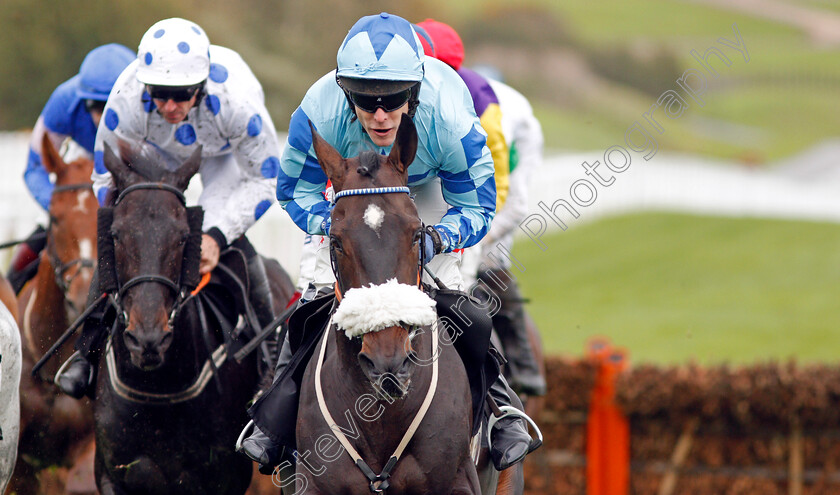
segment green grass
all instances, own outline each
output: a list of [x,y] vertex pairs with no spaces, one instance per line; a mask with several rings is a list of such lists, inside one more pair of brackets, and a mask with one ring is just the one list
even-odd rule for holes
[[[666,134],[656,137],[661,150],[696,153],[723,159],[772,162],[796,154],[826,139],[838,136],[838,118],[830,103],[840,98],[840,49],[815,46],[804,30],[735,10],[678,0],[527,0],[518,2],[466,0],[457,4],[443,4],[451,22],[465,24],[479,22],[474,16],[518,9],[555,17],[571,47],[590,55],[602,49],[644,53],[669,53],[675,58],[677,72],[699,66],[689,53],[694,49],[703,54],[709,47],[717,47],[730,57],[733,65],[724,68],[718,60],[711,62],[722,76],[714,80],[705,97],[707,105],[701,108],[689,99],[690,106],[680,119],[666,121]],[[534,106],[544,125],[547,148],[568,150],[601,149],[623,141],[623,132],[656,102],[656,95],[646,94],[613,80],[607,89],[594,94],[581,90],[578,97],[547,99],[545,91],[534,99]],[[719,37],[734,41],[733,24],[737,26],[750,57],[748,63],[739,52],[718,43]],[[839,7],[826,0],[784,0],[795,4],[835,13]],[[660,79],[661,91],[674,90],[685,96],[670,78]],[[644,67],[629,62],[622,72],[645,71]]]
[[526,238],[517,242],[515,253],[527,270],[519,276],[525,296],[531,300],[529,311],[539,324],[548,353],[581,355],[587,338],[600,335],[609,337],[614,344],[628,348],[633,362],[684,363],[693,360],[705,364],[725,362],[742,363],[793,358],[805,362],[837,362],[840,356],[840,304],[840,225],[772,220],[698,217],[686,215],[649,213],[606,219],[545,237],[546,252]]

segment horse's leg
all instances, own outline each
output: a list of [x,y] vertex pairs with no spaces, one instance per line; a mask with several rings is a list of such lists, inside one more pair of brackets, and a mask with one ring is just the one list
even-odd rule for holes
[[481,487],[475,466],[471,458],[467,457],[461,464],[456,475],[455,482],[449,495],[482,495]]
[[499,474],[499,477],[496,490],[496,495],[522,495],[524,491],[524,470],[523,463],[522,462],[510,467]]

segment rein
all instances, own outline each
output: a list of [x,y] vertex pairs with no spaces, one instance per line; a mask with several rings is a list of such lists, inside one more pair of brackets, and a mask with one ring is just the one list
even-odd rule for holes
[[[369,481],[370,492],[380,494],[389,488],[391,472],[420,425],[428,410],[434,397],[438,383],[438,359],[433,359],[432,378],[424,400],[393,454],[389,458],[381,473],[377,475],[357,452],[331,416],[324,398],[322,386],[321,374],[328,338],[332,324],[332,317],[324,333],[315,372],[315,387],[318,404],[322,415],[333,433],[361,471]],[[410,194],[410,188],[403,186],[350,189],[337,192],[332,202],[333,206],[341,197],[400,193]],[[336,299],[339,303],[342,299],[341,282],[333,246],[330,242],[330,259],[334,275],[336,279],[335,288]],[[418,264],[417,285],[422,291],[421,278],[423,268],[424,236],[421,236],[420,257]],[[438,345],[438,326],[436,320],[432,325],[432,357]]]

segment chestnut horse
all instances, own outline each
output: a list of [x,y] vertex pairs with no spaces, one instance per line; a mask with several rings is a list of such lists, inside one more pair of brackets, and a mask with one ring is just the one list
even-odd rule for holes
[[467,374],[455,348],[444,343],[448,337],[438,329],[435,302],[418,287],[420,279],[423,227],[407,188],[408,168],[417,150],[417,131],[410,117],[403,116],[391,152],[387,156],[368,151],[346,160],[312,128],[313,146],[320,165],[333,185],[336,195],[331,217],[331,253],[336,280],[336,298],[340,302],[302,377],[297,427],[297,463],[294,477],[296,493],[318,494],[421,493],[474,495],[482,493],[478,473],[471,454],[472,402]]
[[[239,363],[230,358],[242,343],[236,329],[225,334],[221,321],[198,302],[215,282],[191,294],[198,266],[201,234],[201,208],[186,208],[183,192],[200,165],[200,149],[173,172],[158,164],[158,159],[121,145],[121,159],[106,145],[104,165],[110,171],[118,194],[113,208],[100,209],[100,232],[109,237],[100,241],[100,250],[112,249],[112,272],[101,271],[98,277],[113,277],[116,318],[109,344],[99,366],[94,407],[96,442],[95,464],[98,487],[103,495],[128,494],[242,494],[248,488],[252,473],[252,462],[233,451],[237,433],[247,424],[246,406],[258,387],[257,359],[253,353]],[[229,316],[234,299],[216,299],[219,308]],[[281,309],[287,301],[281,300],[276,303]]]
[[[71,341],[33,377],[31,371],[34,365],[85,308],[96,255],[96,215],[98,203],[92,191],[93,162],[87,158],[79,158],[69,163],[65,162],[45,134],[42,144],[44,167],[57,178],[50,203],[46,246],[42,253],[37,274],[22,289],[18,298],[19,322],[23,347],[23,365],[20,383],[21,407],[21,432],[18,463],[12,483],[13,490],[22,495],[36,493],[38,484],[36,474],[43,468],[58,466],[62,472],[59,478],[65,477],[64,468],[73,467],[79,456],[92,443],[93,421],[91,405],[87,399],[80,401],[62,394],[51,382],[59,366],[73,351]],[[92,489],[92,476],[87,468],[89,484]]]

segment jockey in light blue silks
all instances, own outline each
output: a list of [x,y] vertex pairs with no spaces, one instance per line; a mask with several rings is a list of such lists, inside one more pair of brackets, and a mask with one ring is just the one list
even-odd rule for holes
[[[337,54],[337,69],[325,75],[312,86],[291,118],[287,146],[282,157],[277,183],[277,198],[295,223],[311,236],[308,270],[299,286],[321,289],[335,283],[329,260],[330,200],[332,192],[317,159],[312,144],[310,121],[320,135],[345,158],[369,149],[385,154],[390,152],[403,114],[412,117],[418,132],[418,151],[408,170],[408,184],[421,218],[426,225],[424,258],[431,270],[450,288],[463,288],[460,270],[461,250],[477,243],[488,232],[496,207],[494,168],[485,133],[475,113],[471,97],[460,77],[444,63],[426,57],[411,23],[397,16],[384,13],[361,18],[350,30]],[[265,467],[279,464],[285,447],[294,446],[293,439],[284,437],[289,425],[279,425],[274,408],[297,408],[297,391],[288,394],[290,379],[281,387],[276,383],[249,412],[258,428],[241,443],[245,454]],[[508,416],[492,433],[492,460],[500,470],[524,459],[531,441],[523,419]],[[489,392],[498,404],[510,405],[512,399],[505,382],[499,378]],[[279,378],[292,356],[286,341],[274,376]]]
[[[79,73],[57,87],[50,97],[36,123],[31,136],[27,164],[24,174],[25,184],[35,200],[44,210],[48,212],[54,185],[42,162],[42,146],[44,134],[48,136],[54,147],[58,150],[67,138],[76,144],[75,149],[92,158],[97,127],[106,101],[117,78],[127,65],[136,58],[135,53],[123,45],[112,43],[95,48],[87,54],[81,65]],[[47,241],[40,226],[20,247],[15,253],[7,276],[15,291],[19,292],[23,285],[36,272],[38,255]]]

